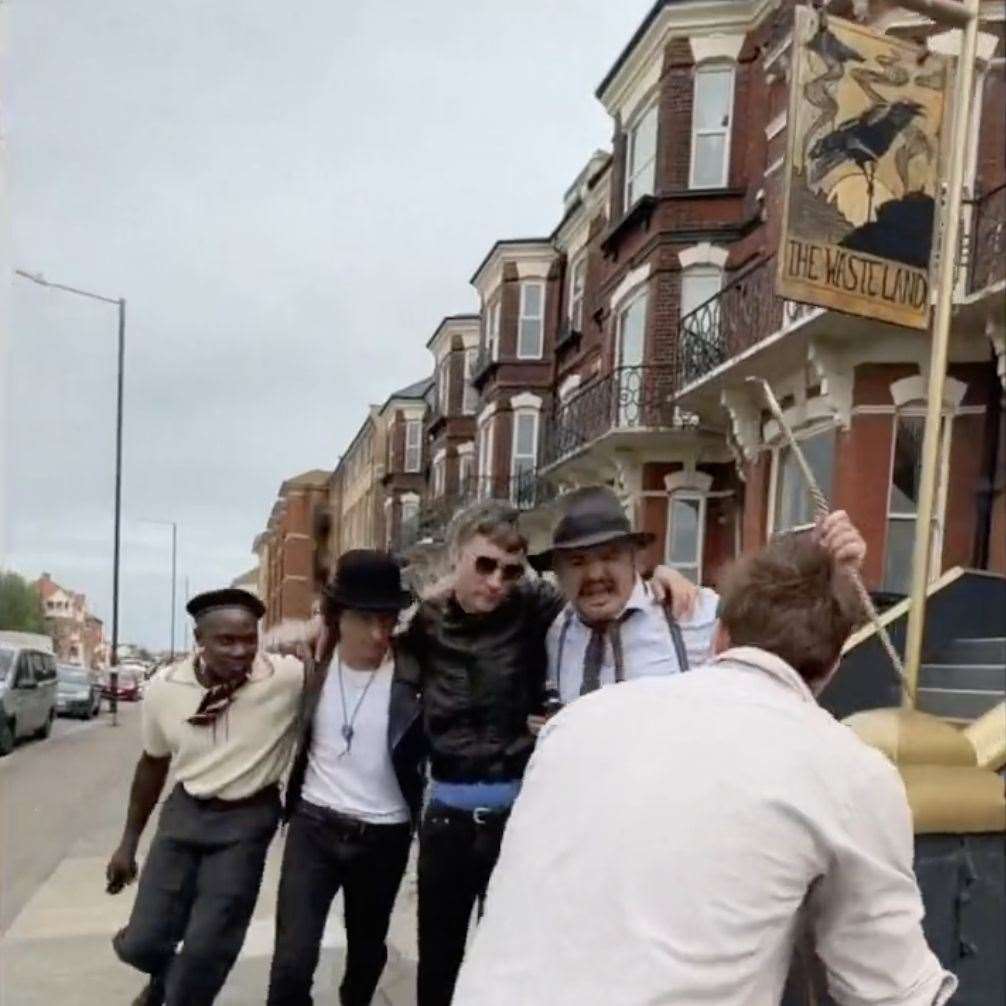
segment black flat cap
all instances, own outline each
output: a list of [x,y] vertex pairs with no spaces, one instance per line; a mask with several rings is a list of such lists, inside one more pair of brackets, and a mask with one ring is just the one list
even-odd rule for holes
[[248,591],[232,587],[202,593],[192,598],[186,605],[186,610],[193,618],[197,619],[213,609],[238,607],[247,610],[259,619],[265,614],[266,608],[262,601],[255,595]]

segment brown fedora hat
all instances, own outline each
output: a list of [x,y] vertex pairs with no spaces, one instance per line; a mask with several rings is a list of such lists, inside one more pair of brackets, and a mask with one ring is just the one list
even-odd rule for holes
[[529,562],[538,572],[551,568],[555,552],[586,548],[622,540],[640,548],[651,543],[656,536],[648,532],[634,532],[614,490],[604,486],[592,486],[575,490],[565,495],[560,502],[563,509],[563,515],[553,533],[552,548],[529,557]]

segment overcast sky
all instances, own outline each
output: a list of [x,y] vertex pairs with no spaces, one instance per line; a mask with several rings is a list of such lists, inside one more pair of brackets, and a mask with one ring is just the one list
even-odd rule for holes
[[[495,238],[549,234],[560,217],[562,195],[594,149],[610,143],[610,122],[592,92],[648,9],[652,0],[452,0],[277,3],[273,0],[7,0],[9,49],[5,102],[13,265],[128,301],[121,639],[165,648],[169,629],[169,528],[141,523],[147,519],[179,522],[179,611],[184,576],[194,592],[223,584],[252,565],[251,541],[262,528],[283,478],[313,467],[332,468],[372,403],[432,370],[425,344],[441,316],[476,307],[468,279]],[[108,622],[111,610],[115,308],[18,281],[14,285],[7,361],[6,564],[33,578],[46,569],[65,586],[86,592],[95,611]]]

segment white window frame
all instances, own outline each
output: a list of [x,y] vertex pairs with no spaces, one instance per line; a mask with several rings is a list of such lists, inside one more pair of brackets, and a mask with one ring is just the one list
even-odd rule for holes
[[437,369],[437,403],[440,414],[444,416],[450,415],[450,371],[451,355],[448,351],[439,363]]
[[[671,568],[680,569],[690,569],[694,567],[696,571],[696,584],[702,584],[704,557],[704,542],[706,530],[707,510],[707,494],[697,491],[681,490],[668,494],[664,551],[664,563]],[[671,558],[671,548],[673,532],[673,503],[686,502],[699,502],[698,530],[695,562],[686,564],[673,562]]]
[[[696,68],[693,79],[692,108],[692,123],[690,143],[689,189],[713,189],[725,187],[728,182],[731,157],[731,137],[734,121],[736,90],[736,63],[718,60],[702,64]],[[727,122],[725,126],[698,128],[696,111],[698,104],[700,81],[703,76],[729,71],[730,75]],[[724,139],[724,151],[719,184],[697,184],[695,180],[696,156],[696,140],[700,136],[713,136],[722,135]]]
[[[931,582],[941,575],[946,502],[948,488],[950,452],[953,423],[953,413],[945,409],[942,414],[939,447],[939,466],[933,529],[930,545],[929,577]],[[888,561],[889,529],[892,521],[909,521],[917,525],[917,512],[891,511],[891,498],[893,494],[893,474],[899,419],[904,418],[925,419],[926,411],[921,405],[910,405],[895,409],[892,419],[890,461],[888,475],[888,495],[885,512],[883,565],[882,570],[882,589],[887,590],[889,586],[888,575]],[[910,568],[909,579],[914,574]]]
[[477,477],[478,481],[477,494],[479,499],[485,499],[490,495],[495,433],[494,419],[495,415],[486,419],[479,429],[478,448],[478,460]]
[[[538,461],[540,422],[540,414],[537,409],[525,408],[518,408],[512,414],[511,460],[510,469],[511,492],[515,501],[517,497],[518,460],[522,458],[531,460],[531,470],[536,472]],[[528,416],[532,421],[532,451],[531,455],[518,454],[518,429],[520,420]]]
[[499,343],[501,308],[501,297],[498,295],[487,303],[485,318],[485,345],[489,358],[494,361],[499,359]]
[[[643,285],[619,305],[616,317],[616,338],[615,381],[622,380],[624,368],[644,368],[646,359],[646,330],[648,314],[648,289]],[[637,307],[642,301],[642,336],[638,361],[625,363],[624,352],[624,333],[626,320],[630,311]],[[617,425],[639,425],[631,421],[634,413],[638,420],[640,405],[621,401],[616,389],[616,397],[620,400],[617,409]]]
[[[587,251],[585,248],[573,258],[570,269],[567,316],[571,327],[574,331],[582,332],[584,302],[586,287],[587,257]],[[577,280],[579,276],[579,292],[577,295]]]
[[474,415],[477,410],[479,399],[478,393],[472,381],[478,350],[475,345],[464,349],[464,382],[463,415]]
[[400,529],[404,528],[406,524],[418,517],[419,507],[419,503],[418,499],[411,498],[407,499],[403,497],[400,501],[400,518],[399,525]]
[[431,486],[434,498],[440,498],[445,494],[446,484],[446,455],[441,455],[433,460],[432,471]]
[[[517,337],[517,359],[524,360],[536,360],[541,359],[544,347],[544,332],[545,302],[546,290],[544,280],[525,280],[520,285],[518,328]],[[537,322],[537,337],[536,348],[531,352],[525,352],[522,345],[524,322]],[[527,291],[532,288],[536,288],[539,292],[539,313],[535,315],[526,314],[526,297]]]
[[[780,529],[778,511],[781,458],[788,445],[783,441],[779,441],[772,449],[769,508],[769,536],[779,533],[801,533],[814,528],[813,515],[811,521]],[[833,422],[829,421],[824,423],[816,423],[794,433],[794,439],[799,443],[829,432],[832,437],[833,451],[832,480],[834,480],[838,465],[838,426]],[[801,474],[801,485],[806,493],[807,489]]]
[[[413,418],[405,420],[404,443],[404,473],[419,473],[422,469],[422,420]],[[411,437],[412,431],[415,431],[415,436]],[[414,443],[409,442],[414,439]]]
[[[634,119],[626,134],[625,162],[624,206],[626,212],[632,208],[639,199],[646,195],[652,195],[655,190],[656,180],[656,158],[659,147],[659,104],[655,97]],[[641,127],[651,115],[654,116],[654,148],[653,157],[640,166],[634,163],[634,152],[635,142]]]
[[459,463],[458,467],[459,487],[459,493],[464,494],[471,481],[474,476],[474,446],[473,444],[471,450],[458,453]]
[[711,296],[717,296],[723,290],[724,270],[713,264],[703,264],[690,266],[682,270],[680,283],[679,296],[680,317],[683,317],[711,298],[700,301],[691,307],[687,313],[684,309],[685,305],[684,293],[686,281],[692,279],[717,278],[718,282],[717,292]]

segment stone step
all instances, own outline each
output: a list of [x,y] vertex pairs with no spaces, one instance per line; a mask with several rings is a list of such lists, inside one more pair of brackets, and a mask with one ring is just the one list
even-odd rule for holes
[[920,669],[919,686],[923,688],[953,689],[974,690],[1006,693],[1006,667],[989,664],[925,663]]
[[952,641],[941,648],[927,663],[942,664],[986,664],[1006,668],[1006,637],[963,638]]
[[969,722],[977,718],[1003,701],[1003,693],[994,691],[928,688],[919,686],[917,697],[917,708],[921,711],[948,719]]

